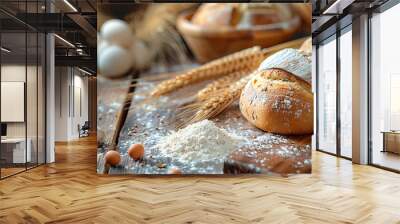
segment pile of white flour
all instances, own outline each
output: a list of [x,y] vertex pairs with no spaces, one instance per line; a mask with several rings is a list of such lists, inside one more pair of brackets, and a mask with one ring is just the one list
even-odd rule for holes
[[237,148],[238,144],[241,140],[241,138],[228,133],[224,129],[218,128],[212,121],[204,120],[190,125],[161,139],[157,145],[159,149],[164,155],[183,162],[199,162],[225,158],[229,153]]

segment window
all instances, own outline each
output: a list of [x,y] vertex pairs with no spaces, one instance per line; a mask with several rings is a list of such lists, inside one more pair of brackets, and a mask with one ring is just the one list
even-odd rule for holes
[[336,125],[336,80],[336,36],[333,36],[324,43],[320,45],[318,49],[318,140],[318,149],[324,151],[332,153],[336,153]]
[[[37,166],[41,164],[45,163],[45,67],[45,35],[34,28],[28,26],[24,23],[1,11],[0,16],[9,23],[0,23],[0,82],[1,98],[0,111],[3,116],[0,120],[2,128],[2,137],[0,147],[0,178],[4,178]],[[16,10],[21,17],[26,13],[38,13],[41,9],[40,5],[44,5],[44,1],[25,2],[0,1],[0,7],[10,7]]]
[[342,31],[340,38],[340,154],[345,157],[352,158],[352,36],[351,25]]
[[372,143],[371,154],[371,163],[377,165],[397,170],[400,170],[400,113],[400,105],[398,96],[400,95],[400,72],[399,59],[400,46],[398,41],[400,38],[400,32],[394,27],[398,27],[398,21],[400,21],[400,4],[399,4],[379,14],[375,14],[371,19],[371,96],[370,100],[371,108],[370,114],[371,124],[371,139]]

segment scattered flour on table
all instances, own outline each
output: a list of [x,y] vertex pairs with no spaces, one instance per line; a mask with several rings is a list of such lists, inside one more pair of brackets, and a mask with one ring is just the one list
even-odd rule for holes
[[173,133],[168,136],[161,138],[157,146],[164,155],[183,162],[193,162],[208,161],[216,159],[223,159],[231,152],[236,149],[238,145],[243,139],[240,137],[230,134],[223,129],[219,128],[210,120],[204,120],[190,125]]

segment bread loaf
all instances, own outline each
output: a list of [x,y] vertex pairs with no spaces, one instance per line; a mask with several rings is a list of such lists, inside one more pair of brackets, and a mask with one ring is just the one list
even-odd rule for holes
[[207,28],[222,28],[227,27],[234,28],[232,27],[248,28],[253,26],[271,24],[289,20],[292,16],[290,8],[286,5],[262,3],[263,4],[255,3],[206,3],[201,5],[193,16],[191,20],[193,24]]
[[255,76],[247,83],[241,94],[240,101],[240,110],[244,117],[251,123],[257,127],[265,131],[279,134],[292,135],[313,134],[313,95],[311,89],[311,85],[305,80],[282,69],[270,68],[272,69],[259,70]]
[[239,5],[237,4],[210,3],[208,4],[202,4],[194,15],[193,14],[192,23],[200,26],[213,28],[224,27],[229,27],[234,26],[238,23],[240,18]]
[[291,48],[287,48],[282,50],[281,50],[268,57],[259,65],[258,70],[265,70],[273,68],[279,68],[288,72],[310,83],[311,83],[311,55],[304,52],[300,50]]

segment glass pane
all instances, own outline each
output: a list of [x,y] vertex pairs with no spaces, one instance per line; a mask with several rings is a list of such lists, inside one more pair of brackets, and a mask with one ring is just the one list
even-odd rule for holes
[[392,27],[398,27],[398,21],[400,21],[400,5],[397,5],[392,8],[380,14],[374,15],[371,20],[372,32],[372,74],[372,78],[371,82],[372,88],[371,111],[372,129],[372,163],[393,169],[400,170],[400,120],[399,101],[398,97],[400,94],[400,70],[398,58],[398,53],[400,50],[400,46],[398,43],[400,36],[399,30]]
[[45,56],[46,58],[45,49],[45,34],[39,34],[38,39],[39,37],[38,54],[38,62],[39,60],[38,67],[38,164],[42,164],[45,163],[45,68]]
[[[44,141],[45,115],[44,105],[45,93],[45,77],[43,73],[45,61],[45,36],[28,27],[22,22],[12,18],[0,11],[0,17],[8,23],[0,23],[1,45],[1,83],[2,103],[0,109],[2,113],[2,141],[0,149],[0,157],[1,177],[7,176],[22,171],[45,161]],[[45,11],[44,5],[45,1],[0,1],[0,7],[15,14],[20,13],[40,13]]]
[[318,149],[332,153],[336,153],[336,41],[334,37],[333,40],[319,46],[318,51],[318,121]]
[[[38,97],[37,92],[37,76],[38,70],[37,66],[38,60],[38,48],[37,50],[38,42],[38,36],[36,31],[28,29],[27,32],[27,77],[26,84],[27,92],[26,96],[27,126],[27,139],[28,147],[27,149],[31,151],[30,155],[30,159],[27,165],[28,169],[37,165],[37,149],[38,151],[37,142],[37,113],[38,115],[37,100]],[[38,7],[36,0],[32,2],[27,2],[26,11],[28,13],[37,13]],[[34,17],[33,20],[37,18],[38,17]]]
[[351,30],[341,35],[340,40],[340,70],[341,68],[340,77],[340,109],[341,131],[341,148],[341,155],[347,157],[352,158],[352,34]]
[[37,152],[38,148],[37,141],[37,134],[38,130],[37,117],[38,113],[37,100],[38,96],[37,94],[38,74],[38,70],[37,66],[38,60],[37,53],[38,37],[36,32],[27,33],[28,42],[27,60],[28,58],[27,69],[27,97],[26,101],[27,105],[26,109],[27,111],[27,141],[29,145],[31,153],[30,154],[30,159],[27,165],[29,167],[33,167],[37,165],[37,160],[38,156]]
[[2,124],[1,155],[2,177],[8,176],[25,170],[26,161],[30,161],[30,148],[26,141],[25,99],[27,66],[26,68],[26,33],[7,33],[3,32],[1,35],[1,44],[3,48],[8,50],[1,50],[1,120]]

